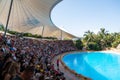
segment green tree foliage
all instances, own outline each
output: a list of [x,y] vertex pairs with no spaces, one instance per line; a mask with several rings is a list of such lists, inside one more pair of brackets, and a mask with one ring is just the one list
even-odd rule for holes
[[119,33],[112,44],[112,47],[116,48],[120,43],[120,35]]
[[11,34],[15,34],[19,32],[13,31],[8,30],[7,32]]
[[54,37],[42,37],[45,39],[53,39],[53,40],[58,38]]
[[78,50],[82,50],[83,46],[83,44],[81,40],[81,39],[77,40],[76,39],[76,44],[75,44],[78,49]]
[[4,26],[2,25],[0,25],[0,30],[3,31],[4,31]]
[[[28,33],[21,33],[14,31],[8,29],[7,32],[14,35],[21,34],[23,35],[21,36],[30,37],[38,38],[51,39],[58,39],[55,37],[43,37],[40,35]],[[0,30],[4,31],[4,26],[2,25],[0,25]]]
[[116,48],[120,43],[120,41],[116,41],[112,43],[112,47]]
[[96,34],[90,31],[85,32],[84,36],[83,41],[85,45],[88,49],[89,50],[99,50],[108,48],[112,47],[116,47],[119,43],[120,45],[120,33],[109,33],[109,32],[104,29],[106,28],[101,28],[99,32]]
[[84,36],[84,40],[87,42],[94,41],[94,35],[93,37],[94,33],[88,30],[89,31],[85,32]]
[[101,50],[100,46],[96,43],[94,42],[89,42],[87,48],[88,46],[88,50]]

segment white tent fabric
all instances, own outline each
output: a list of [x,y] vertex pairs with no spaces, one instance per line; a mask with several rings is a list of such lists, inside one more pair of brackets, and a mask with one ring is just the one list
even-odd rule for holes
[[[29,33],[42,35],[42,31],[44,26],[44,31],[43,36],[46,37],[55,37],[60,38],[61,36],[61,30],[54,25],[51,20],[51,11],[54,7],[55,5],[61,1],[63,0],[13,0],[12,11],[11,9],[11,14],[8,26],[8,29],[15,31],[22,32],[29,32]],[[5,26],[7,19],[7,17],[10,5],[11,0],[0,0],[0,24],[3,24]],[[63,31],[62,30],[62,34],[64,38],[74,38],[76,37],[72,35]]]

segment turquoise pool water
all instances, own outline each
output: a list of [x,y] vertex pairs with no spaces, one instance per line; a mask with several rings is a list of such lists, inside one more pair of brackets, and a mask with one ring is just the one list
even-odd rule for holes
[[93,80],[120,80],[120,54],[119,56],[120,52],[119,54],[115,54],[114,52],[114,54],[111,52],[77,52],[73,54],[68,54],[63,57],[62,60],[70,69],[75,71],[76,73],[81,74],[92,79]]

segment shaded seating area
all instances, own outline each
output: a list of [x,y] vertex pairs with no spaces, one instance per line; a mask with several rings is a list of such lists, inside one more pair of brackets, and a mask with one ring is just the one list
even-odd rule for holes
[[0,74],[0,80],[66,80],[66,79],[63,72],[61,72],[58,68],[57,71],[54,67],[54,64],[51,62],[54,57],[55,56],[61,54],[65,52],[77,50],[73,43],[73,41],[69,40],[38,40],[34,39],[22,38],[14,36],[9,36],[7,35],[4,40],[1,33],[0,35]]

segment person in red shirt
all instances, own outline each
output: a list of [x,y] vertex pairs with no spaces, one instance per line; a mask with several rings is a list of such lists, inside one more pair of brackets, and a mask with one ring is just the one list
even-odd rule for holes
[[57,60],[57,67],[59,70],[59,57]]

